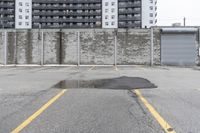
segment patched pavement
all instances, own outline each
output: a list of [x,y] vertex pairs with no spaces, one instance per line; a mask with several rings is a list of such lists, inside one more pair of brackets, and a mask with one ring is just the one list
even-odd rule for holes
[[[24,124],[23,128],[19,131],[26,133],[33,133],[37,132],[50,133],[58,133],[62,132],[71,133],[100,133],[104,132],[109,133],[147,133],[160,133],[165,132],[163,127],[160,125],[159,120],[152,115],[152,113],[141,99],[135,94],[134,89],[138,89],[142,95],[162,118],[171,126],[174,132],[184,132],[198,133],[200,130],[200,107],[199,100],[200,92],[199,87],[200,71],[192,68],[160,67],[141,67],[137,66],[127,67],[117,67],[117,69],[113,67],[70,67],[16,67],[0,68],[0,132],[4,133],[13,131],[19,126]],[[63,90],[68,90],[48,106],[28,124],[22,122],[26,120]]]

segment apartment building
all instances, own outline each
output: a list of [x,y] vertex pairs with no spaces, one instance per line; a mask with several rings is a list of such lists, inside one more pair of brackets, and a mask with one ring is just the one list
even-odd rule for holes
[[1,0],[0,5],[0,28],[6,28],[27,29],[48,28],[148,28],[152,26],[156,25],[156,0]]
[[0,0],[0,28],[14,28],[15,26],[15,0]]

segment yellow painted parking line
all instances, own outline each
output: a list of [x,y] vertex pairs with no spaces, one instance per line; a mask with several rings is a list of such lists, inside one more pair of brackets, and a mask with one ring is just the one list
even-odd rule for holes
[[51,99],[38,110],[23,122],[16,128],[10,133],[18,133],[27,126],[35,119],[42,113],[52,104],[64,94],[67,90],[65,89],[61,91],[55,96]]
[[89,71],[93,70],[93,69],[97,66],[93,66],[89,69],[87,70]]
[[166,133],[176,133],[173,129],[169,124],[170,123],[168,123],[163,119],[165,118],[161,118],[163,117],[154,109],[154,107],[144,98],[139,90],[135,90],[135,93],[137,96],[142,102],[145,106],[150,112],[160,125],[164,130]]

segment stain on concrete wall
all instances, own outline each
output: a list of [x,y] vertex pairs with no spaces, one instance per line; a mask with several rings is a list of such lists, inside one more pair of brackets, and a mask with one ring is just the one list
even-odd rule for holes
[[156,65],[160,65],[161,63],[161,36],[160,29],[155,28],[153,31],[155,32],[153,32],[154,36],[154,40],[153,38],[154,46],[154,64]]
[[73,30],[75,31],[69,30],[64,30],[62,34],[62,49],[61,47],[62,53],[62,64],[77,65],[78,61],[77,63],[78,59],[78,53],[77,55],[78,49],[78,36],[77,31]]
[[33,64],[41,64],[41,51],[42,53],[41,49],[42,43],[42,38],[41,40],[42,33],[36,30],[32,32],[31,31],[30,38],[32,40],[30,40],[32,47],[31,57],[32,59],[30,63]]
[[56,31],[45,31],[44,34],[44,64],[60,64],[61,60],[60,62],[60,36],[61,36],[60,32]]
[[15,35],[17,33],[13,32],[9,32],[7,33],[8,37],[7,35],[8,38],[7,43],[7,64],[16,64],[16,56],[15,53],[16,55],[15,49],[16,51]]
[[117,64],[122,65],[143,65],[150,64],[150,30],[148,29],[134,29],[132,30],[119,30],[117,34]]
[[28,62],[26,58],[26,54],[27,50],[26,52],[27,45],[31,45],[27,43],[27,32],[25,31],[20,31],[22,32],[17,32],[16,37],[16,41],[17,51],[16,49],[17,53],[16,51],[17,57],[17,64],[28,64]]
[[80,34],[80,60],[81,64],[88,64],[109,65],[113,65],[114,63],[114,34],[113,30],[88,30],[86,31],[81,31]]
[[3,64],[4,60],[4,48],[3,44],[4,40],[4,33],[2,32],[0,32],[0,64]]
[[[40,56],[38,54],[37,56],[37,58],[35,54],[37,54],[39,53],[33,53],[34,51],[33,42],[32,44],[34,33],[29,31],[18,31],[16,34],[16,43],[17,51],[16,49],[17,60],[17,64],[37,64],[40,62],[36,59]],[[37,45],[36,43],[35,45]],[[36,60],[38,61],[35,61]]]
[[[60,64],[77,65],[78,61],[78,39],[77,32],[80,31],[80,64],[83,65],[113,65],[114,63],[115,38],[115,34],[114,30],[110,29],[78,29],[80,30],[70,29],[60,31],[60,30],[23,30],[17,31],[15,41],[15,31],[8,31],[8,54],[7,52],[8,60],[8,64],[41,64],[42,42],[42,31],[44,32],[44,39],[43,37],[44,45],[44,64]],[[150,64],[150,29],[131,29],[127,30],[123,29],[118,29],[117,36],[117,64],[122,65],[143,65]],[[154,60],[155,64],[160,65],[160,28],[154,30]],[[4,52],[3,37],[3,33],[1,30],[0,35],[0,64],[4,64]]]

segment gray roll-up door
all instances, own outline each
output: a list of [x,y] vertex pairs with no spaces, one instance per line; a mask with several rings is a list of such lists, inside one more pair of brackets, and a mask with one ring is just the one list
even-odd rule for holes
[[162,34],[161,37],[161,63],[164,65],[177,65],[182,66],[191,65],[195,65],[196,49],[195,42],[195,38],[196,38],[194,33],[171,33],[166,34]]

